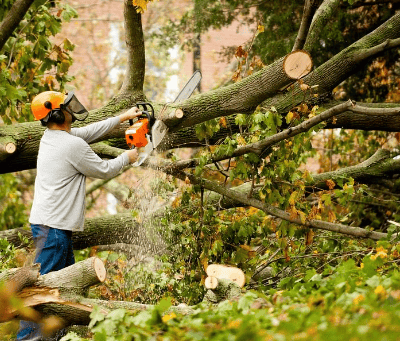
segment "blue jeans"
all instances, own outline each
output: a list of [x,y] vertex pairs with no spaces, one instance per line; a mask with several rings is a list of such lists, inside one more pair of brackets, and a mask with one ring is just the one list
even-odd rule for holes
[[[46,274],[52,271],[60,270],[75,263],[75,261],[72,246],[72,232],[53,228],[42,225],[31,224],[31,228],[34,242],[36,247],[36,253],[34,262],[41,264],[40,273],[42,275]],[[24,321],[20,321],[20,329],[17,335],[17,340],[41,340],[42,336],[40,332],[40,326],[34,322]]]

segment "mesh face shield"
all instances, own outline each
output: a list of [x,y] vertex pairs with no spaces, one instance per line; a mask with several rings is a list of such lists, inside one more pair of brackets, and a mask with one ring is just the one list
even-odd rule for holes
[[71,114],[74,120],[83,121],[87,118],[88,114],[89,114],[87,110],[79,101],[75,96],[73,91],[69,92],[63,104],[60,105],[61,109],[65,110]]

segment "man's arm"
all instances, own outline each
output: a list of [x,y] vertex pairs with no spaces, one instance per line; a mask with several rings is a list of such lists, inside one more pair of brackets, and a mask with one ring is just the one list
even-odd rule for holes
[[100,138],[112,130],[116,127],[121,123],[127,120],[136,118],[142,114],[137,107],[133,107],[123,114],[116,117],[109,118],[105,120],[99,122],[93,123],[84,127],[71,129],[71,134],[81,138],[88,143],[90,143],[99,138]]
[[136,161],[137,157],[137,150],[127,150],[116,158],[109,160],[103,160],[92,150],[88,144],[81,140],[81,142],[78,142],[75,149],[80,151],[79,153],[71,152],[70,159],[71,164],[81,173],[89,177],[104,179],[109,179],[115,177],[121,170],[125,166]]

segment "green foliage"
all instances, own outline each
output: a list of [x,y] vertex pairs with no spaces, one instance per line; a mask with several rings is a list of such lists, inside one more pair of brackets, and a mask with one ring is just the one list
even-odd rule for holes
[[24,204],[21,199],[21,194],[19,186],[19,179],[12,174],[1,174],[0,177],[0,230],[5,230],[14,228],[21,227],[27,223],[26,208]]
[[[280,281],[277,289],[267,289],[264,294],[250,290],[245,292],[238,300],[222,302],[216,306],[209,306],[202,303],[194,307],[194,312],[188,315],[183,315],[169,310],[172,301],[166,298],[152,308],[135,314],[122,309],[115,310],[105,317],[98,308],[92,312],[90,328],[93,333],[93,340],[125,340],[129,339],[150,340],[156,339],[171,340],[262,340],[268,339],[279,340],[305,339],[322,340],[337,340],[338,334],[342,340],[374,338],[378,340],[396,340],[398,336],[400,297],[400,273],[397,265],[399,254],[397,246],[383,243],[386,247],[380,246],[366,255],[354,256],[335,265],[327,265],[322,273],[317,272],[315,268],[310,267],[304,274],[293,279],[289,277]],[[68,335],[61,340],[85,340],[73,335]]]
[[12,268],[13,259],[15,255],[15,250],[14,246],[9,243],[6,239],[0,239],[0,253],[1,263],[0,261],[1,266],[1,270],[4,270],[8,268]]
[[[0,272],[7,269],[12,268],[20,267],[24,265],[25,260],[28,253],[25,249],[21,249],[17,248],[12,244],[11,244],[5,239],[0,239]],[[24,244],[29,245],[28,239],[20,235],[18,236]]]
[[[60,4],[56,11],[50,9],[49,1],[35,1],[21,22],[0,52],[0,106],[1,118],[5,124],[10,124],[15,121],[22,122],[32,119],[29,103],[38,92],[49,90],[58,90],[63,91],[66,83],[72,79],[67,73],[72,63],[72,59],[69,53],[74,49],[74,45],[67,39],[57,44],[51,41],[51,37],[60,32],[62,21],[68,21],[77,15],[76,11],[67,4]],[[5,16],[13,3],[4,0],[0,14],[0,20]]]
[[[157,224],[169,247],[164,256],[147,265],[138,265],[120,254],[110,252],[98,254],[106,262],[108,281],[90,291],[90,296],[155,304],[154,308],[141,312],[129,312],[119,308],[105,317],[98,308],[93,311],[90,326],[94,340],[156,339],[177,340],[258,340],[325,339],[329,340],[357,338],[398,339],[398,312],[400,299],[399,248],[387,240],[375,245],[370,241],[351,240],[333,233],[318,231],[275,218],[256,208],[225,208],[222,197],[219,202],[210,200],[202,187],[184,184],[173,206]],[[391,237],[398,231],[397,223],[400,213],[393,193],[380,193],[377,187],[358,184],[350,177],[326,181],[324,189],[311,187],[312,177],[307,168],[310,157],[318,161],[318,169],[323,172],[359,163],[394,136],[386,133],[342,131],[327,133],[321,132],[322,124],[294,137],[279,141],[259,153],[250,153],[221,162],[209,163],[216,156],[231,156],[236,149],[266,139],[315,115],[321,109],[301,104],[283,116],[274,108],[258,107],[251,115],[237,114],[235,120],[240,132],[231,134],[215,147],[209,145],[212,137],[226,125],[226,118],[212,120],[198,125],[195,130],[198,138],[208,147],[199,152],[199,164],[192,174],[230,186],[252,184],[243,194],[290,214],[290,218],[300,218],[303,223],[312,219],[343,223],[388,232]],[[16,114],[26,98],[40,90],[54,87],[51,81],[42,81],[49,69],[56,65],[59,77],[57,85],[62,88],[66,80],[73,45],[67,40],[58,48],[48,39],[58,31],[61,20],[41,4],[33,8],[28,19],[35,24],[31,32],[21,27],[18,34],[10,39],[0,60],[4,74],[0,80],[0,92],[10,98],[6,120],[19,119]],[[256,35],[250,54],[261,55],[264,62],[268,63],[291,51],[300,21],[304,1],[278,2],[260,2],[255,5],[245,1],[211,1],[195,0],[194,10],[184,15],[180,25],[173,23],[168,27],[178,35],[203,32],[211,27],[220,28],[229,24],[240,15],[252,26],[264,25],[263,33]],[[319,65],[363,34],[370,31],[395,10],[385,9],[380,16],[373,17],[375,9],[346,10],[356,2],[349,0],[322,32],[321,45],[316,48],[314,63]],[[247,281],[241,298],[212,307],[200,303],[204,295],[205,268],[211,263],[221,263],[240,267],[245,272]],[[396,93],[393,87],[377,87],[371,90],[357,87],[362,75],[341,85],[347,94],[366,95],[369,101],[385,99]],[[150,187],[164,200],[176,189],[175,183],[158,179]],[[179,303],[196,305],[193,315],[184,316],[167,309]],[[15,251],[7,242],[1,242],[6,266],[10,265]],[[375,66],[365,76],[388,70],[396,63]],[[153,44],[175,44],[174,38],[169,35]],[[367,24],[352,31],[352,23],[362,18]],[[74,15],[74,11],[67,7],[61,14],[65,20]],[[28,77],[35,70],[29,86],[23,79],[12,82],[17,77]],[[63,340],[83,340],[77,334],[69,334]],[[87,257],[90,251],[77,252],[78,259]],[[162,68],[167,59],[158,58],[157,68]],[[26,52],[34,56],[30,61],[22,59]],[[21,44],[21,33],[31,37]],[[268,273],[265,277],[258,274],[263,270]],[[388,80],[383,77],[380,86]],[[395,220],[389,224],[387,217]],[[232,50],[226,49],[232,58]]]

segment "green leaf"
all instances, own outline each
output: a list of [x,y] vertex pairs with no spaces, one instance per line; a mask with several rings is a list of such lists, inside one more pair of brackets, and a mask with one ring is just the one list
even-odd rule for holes
[[251,306],[254,301],[258,297],[256,293],[249,291],[242,296],[241,297],[238,302],[238,309],[242,311],[245,314],[247,314],[250,309]]
[[157,306],[158,311],[161,313],[165,312],[167,310],[171,307],[172,303],[172,299],[169,297],[165,298],[163,298]]
[[235,124],[238,125],[242,125],[242,126],[247,124],[247,116],[243,114],[238,114],[235,118]]
[[64,49],[68,51],[73,51],[75,47],[75,46],[69,39],[65,38],[63,42]]
[[92,328],[99,322],[104,320],[105,318],[105,314],[102,312],[100,307],[99,306],[95,306],[93,309],[93,310],[90,315],[91,320],[88,327],[91,329]]

